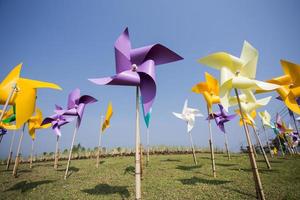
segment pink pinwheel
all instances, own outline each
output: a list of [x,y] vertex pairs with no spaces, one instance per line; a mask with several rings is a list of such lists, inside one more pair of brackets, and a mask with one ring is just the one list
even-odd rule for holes
[[116,41],[114,46],[115,50],[116,71],[116,75],[109,77],[92,79],[88,79],[92,82],[99,85],[112,85],[135,86],[139,86],[141,91],[142,101],[145,110],[144,117],[148,114],[153,103],[156,93],[155,66],[157,65],[164,64],[176,61],[183,59],[183,58],[174,52],[164,46],[160,44],[156,44],[133,49],[132,50],[131,43],[129,37],[128,28],[126,28]]
[[235,114],[231,115],[228,115],[221,104],[218,104],[218,105],[220,109],[220,111],[219,112],[215,112],[209,115],[207,119],[208,120],[215,119],[215,121],[217,125],[224,134],[225,132],[224,123],[228,122],[233,119],[236,115]]
[[84,110],[86,105],[89,104],[96,102],[97,102],[97,98],[96,100],[94,97],[87,95],[80,96],[80,89],[76,88],[70,93],[68,97],[68,101],[67,110],[65,110],[61,107],[60,106],[56,106],[56,108],[57,108],[55,112],[60,115],[69,116],[77,116],[77,120],[78,122],[76,126],[79,127],[82,119]]
[[156,65],[164,64],[184,59],[182,57],[164,46],[160,44],[156,44],[133,49],[131,46],[131,42],[129,38],[128,28],[126,28],[116,41],[114,46],[115,50],[116,75],[110,77],[91,79],[88,80],[99,85],[111,85],[132,86],[136,86],[136,157],[135,155],[136,163],[135,169],[136,183],[136,199],[141,199],[141,174],[139,149],[140,143],[139,120],[139,101],[140,97],[139,93],[140,91],[144,110],[144,117],[146,117],[150,111],[156,95],[156,86],[155,73]]

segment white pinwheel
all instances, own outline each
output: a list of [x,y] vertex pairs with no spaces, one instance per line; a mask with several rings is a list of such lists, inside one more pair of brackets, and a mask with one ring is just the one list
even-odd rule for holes
[[238,89],[252,89],[254,90],[259,89],[268,90],[266,91],[278,89],[279,85],[268,83],[261,81],[255,80],[256,74],[256,70],[258,58],[258,51],[253,47],[246,41],[244,41],[243,49],[239,58],[229,54],[225,52],[217,52],[202,58],[197,61],[200,63],[216,69],[220,70],[220,99],[221,103],[227,112],[229,105],[230,91],[235,88]]
[[187,131],[189,132],[193,129],[196,117],[203,117],[203,116],[198,109],[196,109],[188,107],[188,100],[185,100],[184,106],[182,112],[183,113],[177,113],[173,112],[173,113],[176,117],[185,121],[186,123],[187,121]]
[[271,116],[266,110],[262,112],[259,112],[259,115],[262,121],[263,126],[271,128],[275,127],[271,124]]

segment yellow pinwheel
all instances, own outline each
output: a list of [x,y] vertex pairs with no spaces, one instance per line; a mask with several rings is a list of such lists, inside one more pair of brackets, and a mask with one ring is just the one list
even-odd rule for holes
[[[246,118],[250,120],[254,124],[255,124],[254,120],[251,116],[250,113],[252,113],[252,111],[257,109],[268,104],[272,97],[268,97],[257,100],[251,90],[242,90],[242,94],[239,95],[241,106],[242,111],[245,117]],[[229,100],[229,106],[234,106],[234,105],[238,104],[237,98],[235,97],[230,97]]]
[[105,129],[110,127],[110,120],[113,114],[113,111],[112,104],[110,101],[107,108],[107,110],[106,114],[105,119],[102,125],[102,133],[103,133]]
[[262,112],[259,112],[259,117],[261,118],[263,126],[269,127],[270,128],[274,128],[274,127],[271,123],[271,116],[266,110]]
[[[268,80],[265,82],[273,83],[279,85],[280,85],[280,87],[276,89],[277,93],[278,93],[285,104],[289,109],[298,114],[300,114],[300,108],[297,102],[297,98],[300,97],[300,65],[295,64],[284,60],[281,60],[281,64],[284,74],[284,75]],[[257,90],[257,93],[266,92],[265,90]]]
[[36,115],[33,116],[29,118],[28,123],[29,134],[33,141],[34,139],[35,141],[35,133],[36,129],[45,129],[51,127],[51,123],[45,124],[46,125],[41,125],[43,120],[43,118],[41,110],[38,107],[36,110]]
[[57,89],[62,90],[58,85],[52,83],[33,80],[22,78],[21,79],[20,74],[22,63],[14,68],[6,77],[0,84],[0,104],[5,104],[7,101],[9,105],[16,105],[16,127],[19,128],[31,117],[34,112],[35,108],[36,94],[36,88],[46,88]]
[[245,40],[241,54],[239,58],[224,52],[220,52],[212,54],[198,60],[199,63],[203,64],[216,69],[220,70],[220,99],[221,103],[226,111],[228,111],[229,103],[230,91],[235,88],[236,89],[254,89],[273,90],[278,88],[278,85],[261,81],[255,80],[256,72],[256,68],[258,57],[258,51],[247,42]]
[[206,72],[205,71],[205,76],[206,82],[201,82],[192,87],[192,91],[198,94],[202,94],[207,103],[209,109],[211,109],[213,104],[215,104],[220,103],[219,90],[219,84],[217,79],[215,78],[210,74]]
[[[8,111],[3,114],[3,118],[0,122],[0,127],[4,128],[8,130],[15,130],[17,129],[15,124],[10,123],[15,120],[14,111],[13,107],[11,107]],[[1,113],[4,111],[0,110],[0,114]]]
[[[255,119],[257,114],[255,110],[254,110],[249,114],[244,116],[244,120],[246,124],[251,126],[255,126],[254,119]],[[240,126],[243,126],[243,123],[242,118],[240,118],[239,123]],[[234,111],[240,116],[241,116],[241,115],[239,110]],[[249,115],[250,117],[250,118],[248,117]]]

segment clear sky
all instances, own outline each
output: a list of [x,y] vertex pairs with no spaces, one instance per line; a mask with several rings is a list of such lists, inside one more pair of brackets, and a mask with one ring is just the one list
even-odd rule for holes
[[[11,69],[19,63],[23,62],[22,77],[54,82],[62,87],[63,91],[44,89],[39,90],[37,105],[43,110],[44,116],[52,115],[55,103],[66,107],[67,95],[72,89],[79,87],[83,94],[90,94],[100,101],[87,107],[76,141],[87,147],[95,147],[97,143],[100,123],[100,115],[104,114],[108,101],[112,101],[114,110],[110,128],[106,132],[103,138],[103,145],[107,147],[133,147],[135,135],[135,87],[97,86],[86,80],[90,78],[107,76],[115,74],[115,66],[113,45],[119,35],[128,25],[133,48],[156,43],[161,43],[184,57],[184,61],[157,66],[158,90],[153,109],[150,144],[181,145],[189,146],[189,140],[185,123],[174,117],[172,111],[181,111],[185,99],[188,98],[190,106],[198,108],[206,115],[206,107],[202,96],[193,93],[189,90],[196,83],[204,80],[205,70],[219,78],[218,71],[208,68],[197,63],[196,59],[217,51],[226,51],[239,57],[244,40],[249,41],[260,53],[258,64],[257,79],[263,80],[283,74],[278,60],[283,58],[300,64],[300,27],[300,2],[296,0],[276,1],[246,1],[234,0],[228,1],[202,0],[187,1],[161,0],[146,1],[136,0],[131,1],[113,0],[108,1],[60,0],[45,1],[35,0],[0,0],[0,81],[4,78]],[[36,149],[37,153],[55,151],[55,134],[50,130],[37,130]],[[238,150],[241,144],[246,144],[243,129],[237,125],[237,120],[226,124],[231,149]],[[192,132],[195,145],[208,147],[208,128],[206,120],[199,118]],[[75,123],[62,127],[61,149],[69,148]],[[11,133],[7,133],[0,146],[0,157],[7,157]],[[217,147],[223,148],[223,136],[213,123],[214,139]],[[272,114],[282,107],[282,104],[273,98],[267,108]],[[26,133],[21,150],[25,155],[30,152],[30,138]],[[145,141],[145,124],[141,121],[142,141]],[[275,93],[270,93],[275,97]]]

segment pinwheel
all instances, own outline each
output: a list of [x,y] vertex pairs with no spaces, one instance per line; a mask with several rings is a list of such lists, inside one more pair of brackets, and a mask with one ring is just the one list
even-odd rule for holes
[[19,151],[21,147],[21,144],[24,133],[25,125],[26,122],[32,115],[34,113],[35,107],[37,89],[40,88],[62,89],[57,85],[52,83],[44,82],[22,78],[21,79],[20,74],[22,63],[14,68],[5,78],[0,85],[0,94],[1,92],[0,100],[0,104],[4,104],[3,112],[0,117],[0,122],[3,116],[6,111],[8,105],[16,105],[16,128],[20,128],[23,124],[23,128],[20,136],[17,154],[14,167],[13,174],[16,178],[20,158]]
[[277,140],[279,144],[279,146],[282,156],[286,156],[285,155],[281,142],[281,138],[280,140],[281,137],[280,134],[281,134],[279,129],[277,128],[276,121],[272,127],[273,132],[276,136]]
[[266,110],[263,112],[259,112],[259,116],[261,119],[261,121],[265,137],[266,141],[269,151],[271,157],[273,158],[273,154],[271,149],[269,141],[269,137],[265,129],[265,127],[272,128],[273,128],[273,125],[271,123],[271,116]]
[[101,137],[105,130],[110,127],[110,120],[113,114],[113,109],[112,104],[113,103],[109,102],[106,113],[105,119],[103,122],[103,116],[101,116],[101,122],[100,126],[101,126],[100,130],[99,139],[98,149],[96,165],[97,169],[99,166],[99,161],[101,145],[101,138],[103,137]]
[[139,122],[138,116],[139,114],[139,90],[140,88],[144,109],[145,107],[145,115],[147,115],[151,108],[156,94],[155,67],[157,65],[169,63],[183,59],[182,57],[160,44],[156,44],[134,49],[131,48],[131,43],[129,37],[128,29],[126,29],[119,37],[115,43],[115,45],[116,75],[111,77],[95,79],[88,79],[92,82],[99,85],[113,85],[132,86],[136,86],[136,117],[137,121],[136,132],[136,175],[136,199],[141,199],[141,185],[139,148],[140,143]]
[[[217,80],[211,75],[209,73],[205,72],[205,74],[206,82],[201,82],[192,87],[192,91],[199,94],[202,94],[207,104],[207,108],[208,116],[210,116],[212,107],[213,104],[220,103],[219,92],[219,84]],[[211,127],[210,118],[208,118],[209,134],[210,134],[209,143],[211,155],[212,166],[213,176],[216,177],[216,171],[214,155],[213,140]]]
[[222,105],[220,104],[218,104],[220,111],[218,112],[214,112],[209,115],[207,119],[209,120],[214,119],[216,123],[220,130],[224,133],[225,147],[227,153],[228,159],[229,161],[230,159],[230,155],[228,146],[228,142],[227,135],[225,129],[224,123],[228,122],[233,119],[236,115],[235,114],[231,115],[227,114]]
[[195,165],[197,165],[197,161],[196,157],[195,150],[192,137],[191,130],[193,129],[195,121],[195,117],[201,117],[203,116],[198,109],[196,109],[188,107],[188,100],[186,100],[183,108],[182,113],[177,113],[173,112],[174,115],[178,118],[184,120],[187,124],[187,133],[189,134],[190,138],[191,145],[193,154],[193,157]]
[[[240,110],[242,110],[238,93],[238,89],[249,90],[253,89],[273,90],[278,88],[279,86],[275,84],[267,83],[261,81],[255,80],[256,72],[256,66],[258,59],[258,51],[245,41],[244,43],[242,52],[240,58],[236,57],[224,52],[215,53],[203,58],[199,60],[200,63],[211,67],[220,70],[221,83],[220,90],[220,100],[225,110],[228,110],[229,105],[229,101],[230,91],[234,89]],[[243,123],[249,149],[249,157],[250,161],[253,171],[253,177],[256,187],[255,186],[259,199],[265,199],[260,178],[255,159],[253,153],[250,136],[245,123]],[[243,112],[241,112],[241,116],[244,122],[243,110]]]
[[[279,94],[281,98],[284,102],[287,107],[294,112],[300,115],[300,108],[297,102],[297,98],[300,97],[300,65],[283,60],[280,60],[281,64],[284,74],[284,75],[277,77],[274,78],[270,80],[267,80],[267,82],[272,83],[279,85],[280,85],[280,87],[276,89],[277,93]],[[267,92],[264,90],[258,90],[257,93],[263,92]]]
[[[61,136],[61,132],[60,128],[65,125],[73,121],[74,119],[74,117],[70,116],[65,116],[61,114],[55,114],[53,115],[45,118],[41,124],[42,126],[51,122],[52,128],[56,136],[56,146],[54,164],[54,169],[57,169],[58,165],[59,144],[58,143]],[[62,110],[62,108],[56,105],[55,108],[54,112],[57,113]]]
[[294,129],[289,129],[286,125],[284,121],[282,120],[280,115],[277,112],[276,119],[276,127],[279,129],[280,133],[278,136],[279,136],[284,140],[288,150],[291,155],[292,153],[292,151],[288,142],[286,138],[286,134],[288,134],[294,131],[292,130]]
[[51,125],[50,123],[43,125],[41,125],[43,118],[41,110],[38,107],[36,110],[36,115],[29,118],[28,122],[28,126],[29,134],[32,140],[32,145],[30,161],[30,168],[32,168],[33,156],[34,147],[35,135],[36,129],[45,129],[50,127]]
[[76,124],[70,149],[69,154],[66,171],[65,174],[64,179],[66,179],[68,175],[68,171],[72,154],[73,146],[74,146],[75,138],[81,123],[84,111],[86,105],[91,104],[97,102],[97,101],[98,100],[91,96],[87,95],[80,96],[80,89],[76,88],[69,94],[68,99],[67,109],[65,110],[58,106],[57,107],[56,113],[61,115],[70,116],[76,116],[77,118]]

